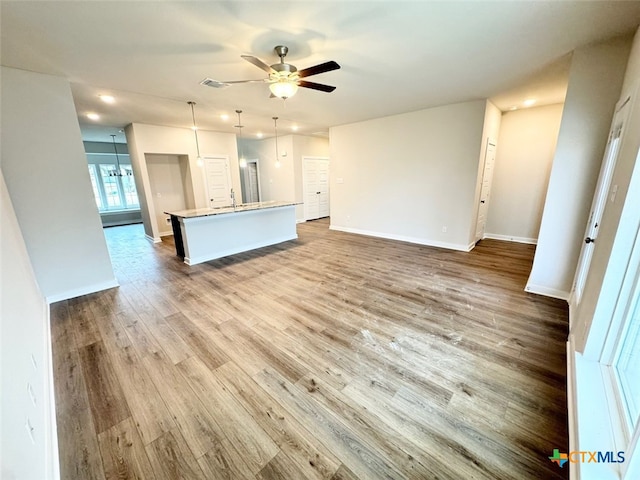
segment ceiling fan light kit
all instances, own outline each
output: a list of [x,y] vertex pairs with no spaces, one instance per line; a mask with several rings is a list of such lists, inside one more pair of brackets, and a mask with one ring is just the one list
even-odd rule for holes
[[305,81],[300,79],[307,77],[339,69],[342,67],[335,61],[330,61],[307,68],[299,71],[296,66],[286,63],[284,60],[288,52],[288,47],[280,45],[274,48],[275,53],[279,56],[281,62],[269,65],[257,57],[250,55],[241,55],[243,59],[256,66],[268,74],[267,78],[261,79],[229,81],[220,81],[209,78],[202,80],[199,84],[215,88],[221,88],[240,83],[254,83],[259,82],[268,83],[272,96],[284,99],[290,98],[298,92],[298,87],[308,88],[328,93],[333,92],[336,87],[328,85]]
[[295,95],[298,89],[298,85],[296,82],[285,79],[281,79],[269,85],[270,90],[274,96],[284,99],[290,98]]

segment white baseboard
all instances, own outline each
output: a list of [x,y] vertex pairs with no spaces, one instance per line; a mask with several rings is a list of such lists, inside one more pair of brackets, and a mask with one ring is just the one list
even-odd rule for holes
[[[568,419],[569,452],[578,451],[578,440],[579,436],[578,429],[577,394],[576,374],[575,365],[575,343],[573,339],[573,335],[569,335],[569,340],[566,345],[567,359],[567,397]],[[569,462],[569,478],[572,480],[580,480],[580,463]]]
[[48,398],[45,407],[48,426],[45,436],[47,458],[46,460],[48,468],[47,469],[51,475],[51,480],[60,480],[60,471],[59,452],[56,410],[55,399],[53,355],[50,314],[50,307],[47,303],[46,310],[46,340],[47,370],[47,394]]
[[405,236],[367,230],[333,225],[329,225],[331,230],[340,231],[344,232],[381,238],[400,241],[422,245],[448,249],[467,252],[471,251],[475,243],[467,245],[454,244],[445,242],[433,241],[418,237]]
[[541,295],[564,300],[568,302],[570,296],[570,292],[563,291],[543,286],[528,283],[525,288],[525,292],[533,293]]
[[160,237],[153,237],[149,235],[145,234],[145,238],[150,242],[155,244],[156,243],[161,243],[162,241]]
[[85,295],[120,286],[116,279],[115,279],[104,282],[86,286],[80,288],[58,293],[45,297],[47,303],[50,304],[69,299]]
[[536,245],[538,240],[535,238],[531,238],[514,236],[498,234],[489,233],[485,233],[483,238],[491,239],[521,243],[528,244],[532,244]]

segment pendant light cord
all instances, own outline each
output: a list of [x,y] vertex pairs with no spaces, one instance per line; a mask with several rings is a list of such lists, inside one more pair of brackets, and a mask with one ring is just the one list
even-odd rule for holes
[[188,101],[190,102],[186,102],[191,106],[192,119],[193,123],[193,127],[195,139],[197,152],[197,157],[199,158],[201,157],[199,147],[197,128],[195,117],[194,108],[195,102],[191,101]]
[[116,157],[117,170],[114,172],[114,176],[122,176],[121,168],[120,166],[116,143],[115,140],[116,135],[115,134],[111,134],[114,150]]
[[278,140],[277,123],[278,117],[272,117],[274,121],[275,134],[275,138],[276,158],[276,162],[279,162],[278,144]]
[[244,158],[243,151],[244,149],[242,139],[242,130],[243,126],[241,122],[241,116],[242,110],[236,110],[236,112],[238,116],[238,124],[237,126],[239,130],[240,150],[240,159]]

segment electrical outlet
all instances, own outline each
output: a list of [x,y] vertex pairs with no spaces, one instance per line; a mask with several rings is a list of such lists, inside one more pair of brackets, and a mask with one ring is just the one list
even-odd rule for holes
[[171,219],[169,218],[165,218],[166,224],[169,225],[171,224]]
[[447,226],[442,226],[442,233],[447,233]]

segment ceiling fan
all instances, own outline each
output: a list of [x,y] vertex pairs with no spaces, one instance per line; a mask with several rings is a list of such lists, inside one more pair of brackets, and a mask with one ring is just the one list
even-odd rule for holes
[[242,55],[241,57],[247,61],[268,73],[268,77],[263,79],[249,80],[227,81],[223,82],[207,78],[200,82],[203,85],[217,88],[221,88],[240,83],[250,83],[259,82],[268,83],[271,91],[271,96],[285,99],[293,96],[297,91],[299,87],[308,88],[328,93],[334,91],[336,87],[307,81],[301,79],[311,76],[316,75],[334,70],[341,69],[340,65],[334,61],[330,61],[301,70],[299,70],[293,65],[285,63],[284,59],[288,52],[288,47],[280,45],[274,48],[275,53],[280,57],[280,62],[272,65],[269,65],[257,57],[250,55]]

